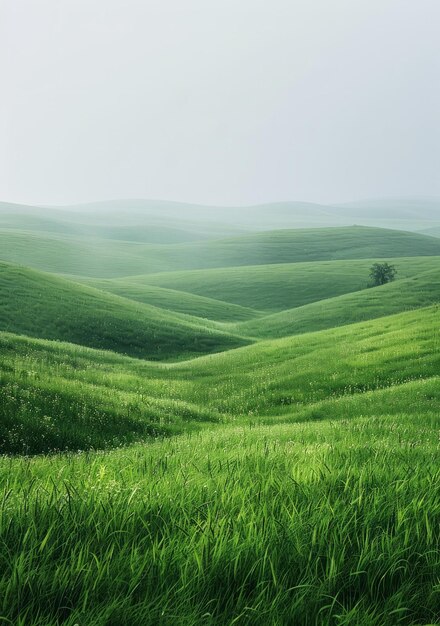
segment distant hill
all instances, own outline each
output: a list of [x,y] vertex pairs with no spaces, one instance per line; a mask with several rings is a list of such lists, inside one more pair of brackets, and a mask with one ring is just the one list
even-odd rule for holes
[[33,233],[3,229],[0,233],[0,260],[18,263],[46,271],[73,275],[105,278],[180,270],[283,263],[310,261],[397,257],[402,256],[427,256],[440,254],[440,240],[429,236],[408,232],[358,226],[327,229],[307,229],[272,231],[213,241],[173,244],[150,244],[41,233]]
[[133,356],[155,360],[165,360],[227,349],[246,344],[245,340],[217,329],[213,322],[209,322],[139,303],[83,285],[23,267],[0,263],[0,330],[41,338],[61,340],[95,348],[111,350]]
[[423,234],[434,237],[440,238],[440,225],[438,226],[437,226],[425,229],[426,230],[421,231],[421,234]]
[[295,228],[313,228],[350,226],[355,224],[376,227],[417,231],[434,226],[440,226],[440,198],[421,198],[389,198],[368,200],[332,205],[300,201],[272,202],[248,206],[217,206],[148,199],[122,199],[65,206],[32,206],[0,202],[0,228],[28,229],[34,232],[63,232],[67,234],[154,243],[172,243],[205,239],[222,238],[245,232]]
[[356,213],[360,216],[368,216],[370,219],[387,217],[387,219],[436,220],[440,220],[440,197],[393,197],[387,198],[367,199],[338,204],[337,208],[346,212]]
[[82,205],[78,207],[39,207],[0,202],[0,229],[17,230],[24,230],[30,233],[42,234],[47,233],[75,236],[85,238],[107,239],[155,244],[191,242],[207,239],[216,239],[241,233],[242,229],[231,227],[224,223],[217,224],[211,220],[198,221],[182,214],[171,218],[157,209],[157,213],[138,209],[136,203],[114,207],[112,203],[98,203],[94,205]]

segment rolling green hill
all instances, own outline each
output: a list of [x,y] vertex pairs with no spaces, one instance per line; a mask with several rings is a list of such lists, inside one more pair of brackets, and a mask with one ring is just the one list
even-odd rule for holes
[[245,340],[217,329],[214,323],[169,312],[149,305],[145,305],[66,280],[23,267],[0,263],[0,329],[42,338],[63,340],[98,348],[118,351],[135,356],[161,360],[221,350],[245,344]]
[[[198,295],[222,300],[246,307],[263,311],[276,312],[366,288],[369,282],[369,270],[375,259],[302,263],[226,268],[211,270],[197,270],[130,277],[130,284],[136,284],[140,286],[151,285],[178,290]],[[421,257],[405,258],[386,259],[396,266],[398,279],[414,276],[435,268],[440,269],[440,257]],[[111,281],[122,286],[126,279]]]
[[253,345],[208,357],[201,357],[189,362],[169,366],[179,380],[187,379],[191,392],[191,401],[226,413],[262,415],[266,412],[273,414],[285,411],[293,405],[298,407],[333,397],[387,387],[409,381],[438,375],[440,366],[439,305],[342,327],[273,340],[262,341]]
[[5,229],[0,232],[1,260],[24,265],[51,272],[105,278],[176,270],[287,263],[306,261],[396,257],[403,256],[427,256],[440,254],[440,241],[436,238],[409,232],[361,227],[295,230],[267,232],[217,241],[158,245],[90,238],[32,233]]
[[248,335],[262,338],[273,338],[320,330],[367,320],[428,306],[435,303],[440,303],[440,258],[439,269],[390,283],[385,285],[316,302],[268,316],[235,325],[234,330],[240,334]]
[[[239,416],[256,419],[263,416],[303,410],[309,405],[339,397],[357,395],[438,375],[440,363],[440,337],[438,333],[439,307],[431,307],[334,329],[263,342],[250,346],[170,365],[152,363],[67,345],[2,335],[0,365],[3,383],[9,383],[15,391],[21,410],[14,413],[19,419],[34,424],[33,428],[24,428],[22,445],[26,444],[27,434],[42,426],[41,410],[35,411],[31,397],[59,397],[66,393],[75,405],[84,406],[77,418],[86,422],[93,419],[95,407],[109,406],[109,398],[114,397],[111,406],[115,412],[115,404],[138,422],[147,416],[151,419],[151,407],[170,398],[187,406],[199,407],[201,414],[218,420],[220,414],[228,414],[233,421]],[[161,412],[166,424],[174,422],[173,403],[169,413]],[[24,402],[20,399],[24,389]]]
[[[184,616],[187,623],[199,626],[238,623],[265,626],[269,623],[353,626],[389,626],[431,623],[440,609],[437,595],[440,501],[438,497],[440,366],[439,306],[433,306],[358,324],[271,341],[174,364],[159,364],[70,344],[0,333],[0,450],[17,456],[0,456],[0,490],[5,521],[0,528],[0,596],[6,599],[1,612],[7,623],[37,626],[68,624],[174,624]],[[57,450],[68,454],[21,456]]]
[[146,284],[136,279],[132,283],[128,277],[124,279],[79,279],[81,282],[102,290],[136,301],[172,311],[223,322],[246,320],[257,317],[260,313],[253,309],[244,307],[219,300],[196,295],[191,293],[158,287]]

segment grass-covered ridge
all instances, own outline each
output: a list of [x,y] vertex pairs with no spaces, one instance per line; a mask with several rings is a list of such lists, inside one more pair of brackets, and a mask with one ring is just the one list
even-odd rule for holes
[[63,340],[92,347],[117,351],[134,356],[156,360],[163,360],[226,349],[243,345],[246,341],[237,336],[217,329],[214,323],[171,312],[152,306],[139,303],[61,278],[26,268],[0,262],[0,330],[49,339]]
[[45,271],[104,278],[187,269],[211,268],[327,260],[440,255],[440,241],[433,237],[403,231],[353,226],[355,227],[292,230],[268,232],[213,241],[175,244],[150,244],[94,238],[85,238],[55,234],[35,233],[8,229],[0,230],[0,247],[2,260],[34,267]]
[[169,366],[179,378],[185,377],[194,382],[192,389],[194,401],[223,412],[256,415],[288,411],[293,406],[299,407],[333,397],[388,387],[412,380],[438,375],[440,367],[440,336],[438,332],[439,305],[333,329],[261,342],[225,353],[198,358],[193,361]]

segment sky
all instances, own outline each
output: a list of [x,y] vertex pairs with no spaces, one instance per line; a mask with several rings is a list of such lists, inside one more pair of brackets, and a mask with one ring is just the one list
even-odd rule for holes
[[440,196],[440,0],[0,0],[0,200],[33,204],[64,204],[116,198],[153,198],[220,205],[239,205],[291,200],[334,203],[362,198],[392,196]]

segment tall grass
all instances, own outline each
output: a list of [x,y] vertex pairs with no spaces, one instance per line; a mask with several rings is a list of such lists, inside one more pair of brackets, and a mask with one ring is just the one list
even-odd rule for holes
[[0,576],[0,615],[6,623],[46,626],[62,624],[112,625],[201,624],[391,626],[433,622],[440,618],[439,571],[440,513],[438,415],[355,418],[335,422],[227,428],[112,452],[36,458],[3,459],[0,464],[1,497],[0,536],[2,542]]

